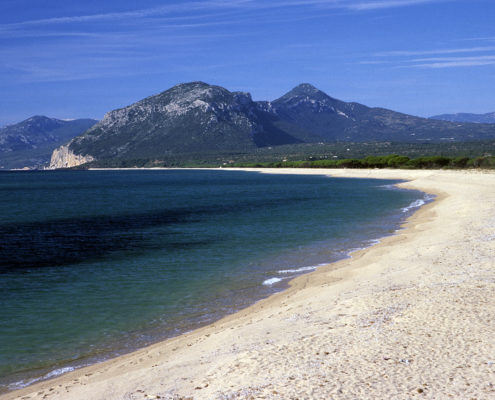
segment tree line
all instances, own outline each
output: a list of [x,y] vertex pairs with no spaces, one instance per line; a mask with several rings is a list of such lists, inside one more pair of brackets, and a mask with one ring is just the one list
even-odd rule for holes
[[260,162],[254,163],[235,163],[228,165],[232,167],[255,168],[356,168],[389,168],[412,169],[456,169],[479,168],[495,168],[495,157],[491,156],[483,156],[474,158],[464,157],[459,157],[453,158],[442,156],[426,156],[415,158],[393,154],[384,156],[370,156],[360,159],[355,158],[343,159],[325,159],[297,161]]

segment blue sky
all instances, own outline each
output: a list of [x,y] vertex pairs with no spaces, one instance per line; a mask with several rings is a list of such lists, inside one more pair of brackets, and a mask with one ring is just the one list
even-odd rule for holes
[[481,113],[495,111],[495,0],[190,0],[183,1],[129,0],[83,1],[51,0],[1,0],[0,8],[0,125],[17,122],[37,113],[60,118],[90,117],[100,119],[106,112],[168,89],[177,83],[200,80],[233,90],[249,91],[255,100],[274,100],[301,82],[309,82],[336,98],[423,116],[449,112],[470,112]]

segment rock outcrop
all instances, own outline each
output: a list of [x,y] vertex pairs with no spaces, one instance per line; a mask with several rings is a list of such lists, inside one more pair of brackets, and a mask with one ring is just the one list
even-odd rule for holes
[[83,155],[75,154],[73,151],[69,149],[69,144],[58,147],[53,151],[48,169],[70,168],[84,164],[95,160],[94,156],[88,155]]

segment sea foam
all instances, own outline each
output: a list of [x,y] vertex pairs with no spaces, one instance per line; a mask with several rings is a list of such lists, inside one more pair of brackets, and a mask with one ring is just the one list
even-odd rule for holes
[[263,285],[268,286],[270,286],[283,280],[281,279],[283,278],[279,278],[273,277],[275,278],[270,278],[264,281],[263,284]]
[[429,202],[434,199],[434,196],[432,195],[427,195],[422,199],[418,199],[412,202],[409,206],[402,208],[402,212],[405,212],[403,213],[410,211],[411,209],[418,208]]
[[421,207],[421,206],[425,204],[425,201],[421,199],[420,199],[413,201],[409,206],[402,208],[402,212],[407,212],[412,209]]

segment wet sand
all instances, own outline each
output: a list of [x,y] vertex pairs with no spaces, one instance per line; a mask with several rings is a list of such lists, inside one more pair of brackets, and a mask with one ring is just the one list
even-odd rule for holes
[[0,399],[229,399],[408,399],[412,398],[459,399],[495,399],[495,173],[473,171],[331,170],[263,170],[262,172],[310,174],[408,180],[403,186],[437,194],[436,200],[417,211],[396,235],[385,238],[379,244],[352,254],[351,258],[328,265],[293,280],[289,289],[203,328],[114,359],[69,373],[54,379],[3,395]]

